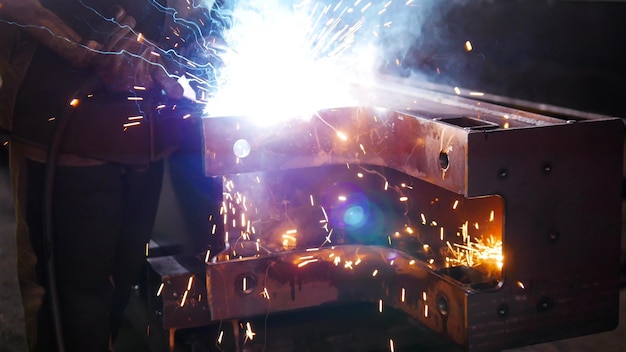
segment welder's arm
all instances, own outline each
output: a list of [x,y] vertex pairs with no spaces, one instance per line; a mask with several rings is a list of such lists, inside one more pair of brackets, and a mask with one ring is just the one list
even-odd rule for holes
[[165,55],[165,52],[152,42],[144,38],[142,34],[134,31],[135,21],[133,17],[122,14],[115,19],[120,26],[112,32],[107,40],[103,45],[101,54],[97,56],[93,62],[95,70],[107,87],[114,91],[127,91],[139,86],[145,89],[160,88],[171,98],[181,98],[183,94],[183,89],[177,81],[177,63]]
[[86,66],[95,55],[92,49],[97,49],[97,43],[93,42],[80,43],[84,40],[62,20],[52,12],[42,6],[38,0],[3,0],[0,4],[0,18],[15,22],[22,26],[35,39],[42,44],[50,48],[62,57],[78,67]]
[[119,20],[119,25],[104,43],[100,43],[82,38],[60,18],[46,8],[37,0],[4,0],[0,8],[0,17],[15,22],[22,27],[38,41],[51,49],[76,67],[93,66],[107,88],[113,91],[127,91],[136,86],[142,86],[147,89],[157,87],[162,88],[170,97],[181,98],[183,90],[174,78],[169,75],[162,59],[153,54],[157,51],[155,46],[138,39],[138,34],[132,31],[136,23],[134,17],[127,15],[121,8],[115,20]]

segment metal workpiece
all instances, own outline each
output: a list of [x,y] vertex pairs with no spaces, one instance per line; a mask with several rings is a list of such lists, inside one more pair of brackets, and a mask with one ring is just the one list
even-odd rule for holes
[[313,251],[295,251],[279,255],[217,263],[207,266],[207,284],[209,306],[214,319],[222,320],[247,318],[280,312],[293,311],[325,305],[360,302],[369,302],[381,312],[390,306],[420,319],[426,326],[439,330],[445,329],[444,334],[457,343],[463,343],[465,314],[464,305],[465,295],[474,289],[457,285],[446,277],[431,270],[422,262],[397,250],[376,246],[345,245],[332,248],[324,248]]
[[256,125],[253,117],[210,117],[203,119],[205,175],[223,177],[224,193],[221,214],[212,220],[224,226],[225,251],[211,254],[206,266],[206,283],[211,320],[239,319],[344,302],[371,302],[397,309],[469,351],[490,351],[610,330],[617,325],[618,312],[623,126],[621,119],[593,116],[564,120],[464,98],[400,86],[372,89],[358,106],[323,110],[310,116],[279,121],[272,125]]

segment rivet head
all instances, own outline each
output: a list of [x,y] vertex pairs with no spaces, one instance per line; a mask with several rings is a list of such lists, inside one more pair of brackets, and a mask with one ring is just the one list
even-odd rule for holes
[[545,162],[542,166],[542,172],[547,175],[548,174],[550,174],[552,172],[553,168],[552,164],[549,162]]
[[545,312],[550,310],[553,308],[554,304],[553,300],[549,297],[544,297],[538,302],[537,306],[537,310],[543,312]]
[[555,243],[559,240],[560,236],[559,232],[558,231],[553,229],[554,230],[549,231],[547,237],[549,242],[551,243]]
[[502,305],[498,306],[497,311],[498,316],[503,317],[507,316],[509,312],[509,310],[508,305],[504,304],[500,304]]

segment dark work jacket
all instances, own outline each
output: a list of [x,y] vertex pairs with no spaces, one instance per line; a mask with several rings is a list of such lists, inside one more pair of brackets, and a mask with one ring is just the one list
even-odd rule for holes
[[[180,140],[181,125],[187,123],[183,117],[187,113],[181,108],[176,109],[180,102],[168,100],[159,90],[117,93],[109,92],[100,85],[91,69],[77,69],[46,47],[39,45],[22,83],[16,100],[12,134],[14,138],[42,147],[48,147],[60,119],[70,119],[62,138],[61,151],[91,158],[127,164],[142,164],[164,157],[177,148]],[[42,4],[55,13],[85,39],[97,39],[107,22],[97,13],[106,14],[111,5],[118,4],[125,8],[127,13],[135,18],[137,23],[136,30],[153,41],[159,41],[165,15],[158,9],[157,0],[41,0]],[[78,93],[79,103],[75,108],[68,109],[70,101]],[[144,116],[136,121],[136,116]]]

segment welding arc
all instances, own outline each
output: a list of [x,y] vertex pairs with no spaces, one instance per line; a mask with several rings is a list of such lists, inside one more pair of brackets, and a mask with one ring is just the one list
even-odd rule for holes
[[[55,176],[61,142],[66,131],[74,111],[73,107],[68,103],[54,130],[48,150],[44,181],[43,218],[43,242],[46,272],[46,280],[48,287],[47,294],[50,304],[56,342],[58,352],[64,352],[65,348],[63,334],[62,322],[59,303],[59,297],[57,285],[54,246],[53,219],[52,220]],[[70,100],[79,99],[94,91],[99,83],[98,77],[94,76],[89,79],[75,92]]]

